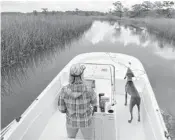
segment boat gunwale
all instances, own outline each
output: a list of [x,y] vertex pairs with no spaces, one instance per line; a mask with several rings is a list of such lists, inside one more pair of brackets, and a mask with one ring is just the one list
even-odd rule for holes
[[[83,53],[79,54],[76,56],[65,65],[60,71],[46,87],[41,93],[22,114],[20,117],[21,117],[20,121],[18,122],[15,120],[14,119],[11,123],[1,130],[1,134],[3,134],[4,135],[0,137],[5,139],[9,137],[14,131],[23,121],[25,118],[31,111],[39,102],[40,100],[54,84],[55,82],[59,80],[61,84],[61,82],[60,78],[62,74],[66,71],[67,71],[67,68],[71,66],[73,64],[78,62],[81,63],[81,61],[80,61],[82,57],[88,57],[94,55],[94,56],[105,55],[108,53],[110,53],[117,56],[118,55],[124,57],[129,57],[131,62],[131,60],[133,60],[138,62],[143,70],[145,71],[145,75],[143,77],[145,81],[145,87],[146,85],[149,92],[149,94],[151,101],[154,105],[153,107],[156,113],[156,117],[159,121],[159,125],[160,123],[162,127],[160,128],[162,132],[161,135],[165,134],[164,135],[166,139],[166,136],[165,133],[169,134],[168,132],[159,107],[153,90],[149,81],[149,79],[145,70],[140,60],[133,56],[128,55],[120,53],[102,52],[91,52],[89,53]],[[171,140],[170,136],[169,138],[167,138],[167,139]],[[16,122],[18,123],[13,123]]]

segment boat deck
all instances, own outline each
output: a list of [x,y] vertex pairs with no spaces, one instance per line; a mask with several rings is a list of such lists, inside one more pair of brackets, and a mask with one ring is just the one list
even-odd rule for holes
[[145,140],[143,124],[142,123],[142,113],[141,116],[141,122],[138,122],[137,119],[138,118],[137,111],[137,107],[135,106],[133,110],[133,119],[132,123],[128,123],[129,118],[130,120],[129,105],[129,98],[128,101],[128,105],[126,106],[124,106],[124,95],[117,95],[117,104],[116,108],[117,114],[117,121],[118,125],[117,129],[118,137],[119,140]]
[[[58,92],[62,86],[68,84],[70,66],[75,63],[86,63],[86,68],[84,72],[84,78],[90,80],[95,80],[95,91],[97,94],[101,93],[105,93],[105,96],[110,97],[110,100],[115,98],[117,103],[114,107],[115,107],[115,112],[112,114],[96,113],[94,119],[95,117],[95,126],[94,132],[95,136],[95,140],[147,140],[145,139],[154,140],[165,140],[164,134],[165,130],[166,130],[160,115],[157,111],[159,110],[158,106],[146,74],[144,69],[141,63],[136,59],[130,56],[125,55],[121,54],[107,53],[97,52],[99,53],[89,53],[80,55],[73,59],[62,71],[45,89],[41,94],[24,113],[22,121],[13,125],[11,130],[5,136],[11,140],[69,140],[67,136],[66,125],[66,118],[65,114],[60,113],[57,106]],[[137,122],[137,109],[138,108],[134,107],[133,114],[133,119],[132,123],[128,123],[128,119],[130,119],[129,106],[124,106],[125,94],[125,88],[126,80],[123,79],[127,71],[126,66],[128,66],[128,60],[132,63],[132,67],[135,76],[134,83],[137,89],[141,96],[141,122]],[[75,140],[84,140],[80,131]],[[106,66],[108,65],[114,65],[116,69],[113,69],[112,66]],[[129,103],[129,95],[128,97],[128,105]],[[91,65],[93,62],[93,68]],[[98,135],[100,137],[97,139]]]
[[[141,122],[137,122],[137,108],[134,108],[133,112],[133,116],[134,118],[131,124],[129,123],[128,122],[129,117],[130,119],[129,108],[128,106],[124,106],[124,94],[117,94],[116,98],[117,100],[116,110],[117,114],[117,126],[118,126],[116,131],[117,135],[117,140],[145,140],[144,131],[142,123],[142,114],[141,117]],[[65,114],[61,114],[58,110],[52,117],[48,123],[39,140],[49,140],[47,139],[54,140],[68,140],[67,135],[65,124],[66,122],[65,117],[66,119]],[[83,140],[83,138],[80,131],[79,130],[76,140]],[[128,98],[128,102],[129,104],[129,100]]]

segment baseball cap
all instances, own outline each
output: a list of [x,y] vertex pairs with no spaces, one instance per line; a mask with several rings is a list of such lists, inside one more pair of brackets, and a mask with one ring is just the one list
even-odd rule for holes
[[78,76],[82,74],[84,71],[86,67],[85,66],[78,63],[77,64],[73,64],[70,69],[70,75],[74,76]]

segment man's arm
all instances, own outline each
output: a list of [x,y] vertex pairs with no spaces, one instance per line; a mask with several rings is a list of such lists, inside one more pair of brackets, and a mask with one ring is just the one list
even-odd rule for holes
[[90,102],[93,107],[93,111],[92,115],[95,114],[93,113],[97,111],[97,96],[93,89],[92,88],[91,95],[91,102]]
[[91,95],[91,105],[94,106],[92,107],[97,106],[97,96],[93,89],[92,88]]
[[67,111],[66,106],[64,100],[64,91],[63,88],[59,94],[58,103],[58,108],[60,112],[65,113],[66,113],[66,109]]

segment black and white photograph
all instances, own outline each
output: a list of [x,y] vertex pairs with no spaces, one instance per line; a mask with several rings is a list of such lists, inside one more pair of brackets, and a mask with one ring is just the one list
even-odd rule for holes
[[0,105],[1,113],[1,140],[175,140],[175,0],[41,0],[1,0],[0,14],[1,20],[0,24],[1,30],[0,36],[1,40],[1,101]]

